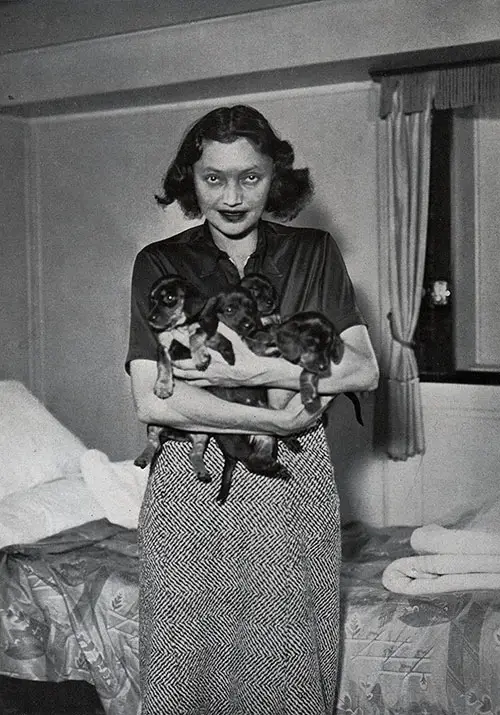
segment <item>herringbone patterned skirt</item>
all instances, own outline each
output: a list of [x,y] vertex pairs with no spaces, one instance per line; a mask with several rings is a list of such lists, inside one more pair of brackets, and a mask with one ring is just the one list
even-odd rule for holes
[[[304,450],[296,455],[280,442],[279,458],[290,467],[293,477],[288,483],[251,474],[238,464],[229,498],[223,506],[215,502],[220,480],[206,486],[193,477],[186,443],[166,444],[151,476],[141,512],[139,535],[142,553],[140,620],[140,654],[143,715],[329,715],[333,713],[339,636],[338,580],[340,565],[340,525],[337,493],[323,427],[318,427],[300,436]],[[222,456],[213,438],[205,456],[212,474],[221,474]]]

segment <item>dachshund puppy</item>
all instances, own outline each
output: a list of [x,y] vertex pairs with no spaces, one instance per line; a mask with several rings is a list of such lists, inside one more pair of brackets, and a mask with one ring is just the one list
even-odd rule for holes
[[[225,336],[215,331],[205,342],[199,339],[199,324],[196,317],[203,307],[204,301],[197,291],[178,275],[168,275],[160,278],[153,284],[149,295],[150,309],[148,321],[158,340],[158,372],[154,390],[155,395],[164,400],[172,394],[174,387],[172,366],[170,353],[172,348],[178,342],[175,337],[175,330],[187,333],[191,353],[197,369],[205,370],[210,361],[209,347],[220,352],[228,364],[234,364],[234,352],[230,341]],[[163,426],[150,424],[147,429],[147,443],[144,450],[136,459],[134,463],[143,468],[149,464],[161,446]],[[201,480],[205,481],[209,480],[202,457],[204,447],[201,440],[194,436],[193,441],[192,459],[193,465]]]
[[263,275],[256,273],[251,273],[242,278],[239,285],[250,292],[257,305],[257,309],[263,325],[274,324],[281,322],[281,318],[279,312],[278,295],[276,290],[270,281]]
[[[291,475],[286,468],[277,461],[277,439],[270,435],[251,435],[225,434],[214,436],[224,454],[225,462],[222,478],[221,490],[217,499],[221,504],[227,499],[232,481],[232,477],[237,461],[241,461],[250,472],[283,479],[289,479]],[[200,332],[204,331],[209,342],[221,321],[237,333],[244,341],[257,331],[264,329],[259,312],[257,303],[250,291],[240,285],[230,290],[220,293],[207,301],[205,308],[201,312],[199,318]],[[267,406],[267,390],[263,388],[232,388],[210,387],[211,392],[226,400],[263,407]],[[291,443],[289,447],[293,449],[295,445]]]
[[203,304],[201,296],[178,275],[169,275],[160,278],[152,286],[149,297],[150,303],[149,324],[156,334],[159,343],[158,376],[154,391],[157,396],[164,399],[173,393],[173,375],[169,351],[175,336],[174,329],[187,330],[191,354],[197,369],[202,370],[207,369],[211,357],[206,347],[219,351],[229,364],[234,365],[234,352],[230,341],[215,330],[207,341],[199,341],[199,324],[196,318],[197,313],[201,311]]
[[[295,364],[299,364],[303,369],[300,376],[300,390],[303,404],[308,411],[313,412],[318,408],[318,386],[319,378],[330,374],[330,363],[338,364],[344,355],[344,343],[330,320],[320,313],[313,311],[303,311],[295,314],[278,325],[270,325],[248,337],[247,342],[252,351],[259,355],[280,356]],[[351,391],[344,393],[353,403],[357,420],[363,426],[359,399],[356,394]]]

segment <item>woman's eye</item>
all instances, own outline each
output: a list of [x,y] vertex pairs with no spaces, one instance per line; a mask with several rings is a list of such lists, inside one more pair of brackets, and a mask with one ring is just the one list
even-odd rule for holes
[[249,174],[244,178],[244,182],[251,185],[255,184],[260,180],[260,176],[259,176],[255,174]]
[[219,182],[219,177],[216,175],[212,175],[207,175],[205,178],[206,182],[210,184],[215,184]]

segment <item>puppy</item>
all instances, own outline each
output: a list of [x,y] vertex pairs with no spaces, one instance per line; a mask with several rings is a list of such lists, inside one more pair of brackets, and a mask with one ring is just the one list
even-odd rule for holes
[[[251,273],[244,276],[241,280],[239,285],[250,293],[256,304],[261,323],[264,326],[277,324],[281,322],[281,318],[279,310],[279,300],[277,291],[267,277],[258,273]],[[302,451],[302,446],[298,438],[291,435],[286,437],[281,438],[292,452],[297,453]],[[248,343],[249,332],[243,338]],[[253,333],[258,329],[256,328]]]
[[[303,367],[300,377],[300,390],[303,404],[308,411],[313,412],[319,408],[318,393],[319,378],[330,374],[330,362],[338,364],[344,355],[344,343],[331,321],[319,312],[311,311],[303,311],[295,314],[278,325],[267,325],[262,331],[257,331],[247,339],[248,346],[258,355],[279,356]],[[363,426],[359,399],[356,394],[351,391],[344,393],[353,403],[357,420]]]
[[240,287],[249,291],[256,303],[258,312],[263,325],[274,324],[281,322],[281,318],[279,312],[278,295],[276,290],[270,281],[263,275],[256,273],[252,273],[245,276],[240,282]]
[[[149,295],[150,309],[148,321],[158,340],[158,372],[154,390],[155,395],[162,399],[168,398],[173,392],[174,387],[172,366],[170,354],[172,347],[176,343],[175,330],[183,332],[187,335],[190,348],[190,353],[198,370],[206,369],[210,361],[209,348],[219,351],[228,364],[234,364],[234,352],[230,341],[216,330],[205,340],[200,338],[199,324],[196,317],[203,307],[205,301],[196,290],[178,275],[168,275],[160,278],[153,284]],[[144,450],[136,459],[134,463],[143,468],[149,464],[161,446],[160,437],[164,428],[159,425],[147,425],[147,443]],[[193,441],[192,459],[193,465],[202,480],[210,480],[199,452],[203,453],[203,443],[194,436]]]
[[150,305],[150,312],[148,316],[148,323],[156,334],[159,343],[158,376],[154,390],[155,394],[164,400],[173,393],[173,375],[169,351],[175,336],[174,329],[187,331],[192,358],[198,370],[206,369],[210,361],[209,347],[220,352],[224,359],[230,364],[234,364],[234,352],[230,341],[223,335],[214,331],[207,340],[200,340],[199,323],[196,318],[203,306],[202,297],[178,275],[168,275],[157,280],[152,286],[149,297]]
[[[214,436],[224,454],[225,461],[218,501],[222,504],[227,498],[231,485],[232,477],[237,461],[241,461],[250,472],[283,479],[289,479],[291,475],[286,468],[277,461],[277,439],[270,435],[249,435],[226,434]],[[245,341],[250,335],[264,328],[256,301],[249,290],[240,285],[230,290],[221,293],[208,300],[199,317],[200,331],[205,331],[208,342],[221,321],[235,332]],[[263,388],[230,388],[212,387],[208,389],[214,394],[227,400],[252,405],[267,406],[267,390]]]

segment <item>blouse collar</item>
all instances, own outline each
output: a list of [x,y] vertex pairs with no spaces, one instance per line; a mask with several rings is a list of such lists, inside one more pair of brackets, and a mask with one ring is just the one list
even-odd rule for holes
[[[215,273],[219,270],[218,263],[221,259],[225,259],[229,256],[217,246],[214,241],[207,221],[205,221],[191,239],[194,244],[204,244],[200,253],[204,259],[200,268],[200,277],[207,277]],[[260,220],[258,228],[257,246],[251,257],[258,270],[266,275],[272,275],[281,276],[282,274],[275,262],[270,250],[267,232],[267,222]]]

